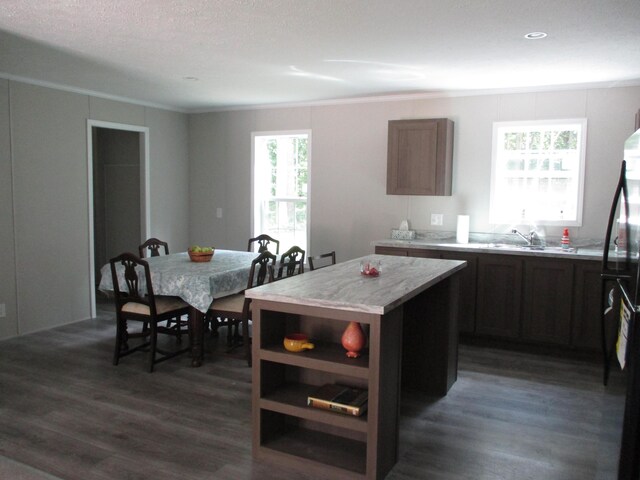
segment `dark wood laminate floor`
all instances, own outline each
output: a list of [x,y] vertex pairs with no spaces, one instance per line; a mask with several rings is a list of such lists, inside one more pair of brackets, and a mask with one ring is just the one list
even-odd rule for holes
[[[250,370],[240,358],[223,354],[225,342],[208,340],[204,366],[193,370],[187,355],[158,365],[155,373],[147,374],[144,359],[138,355],[123,359],[118,367],[111,366],[115,322],[108,309],[96,319],[0,342],[0,478],[29,480],[174,479],[305,479],[310,477],[251,460]],[[399,461],[387,479],[507,479],[566,480],[615,479],[624,394],[622,374],[614,374],[609,388],[601,386],[601,365],[470,346],[461,346],[459,379],[445,398],[436,399],[409,392],[403,393]]]

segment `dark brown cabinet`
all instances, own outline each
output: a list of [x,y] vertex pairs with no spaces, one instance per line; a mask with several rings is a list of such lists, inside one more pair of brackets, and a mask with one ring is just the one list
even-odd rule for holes
[[453,122],[447,118],[433,119],[398,120],[389,121],[388,130],[388,158],[387,181],[387,194],[446,196],[451,195],[452,174]]
[[404,256],[408,256],[409,254],[407,249],[398,248],[392,247],[376,247],[375,249],[375,253],[378,254],[387,255]]
[[573,288],[573,263],[549,259],[530,258],[525,261],[524,284],[524,300],[522,326],[522,340],[553,344],[569,345],[570,341]]
[[503,338],[518,338],[520,333],[521,292],[522,278],[522,260],[518,257],[495,255],[480,255],[478,261],[477,290],[477,306],[476,333],[486,335]]
[[465,260],[468,264],[458,275],[460,283],[459,316],[459,331],[470,336],[491,338],[534,345],[561,346],[584,351],[596,352],[601,350],[601,294],[600,263],[594,261],[519,255],[506,255],[420,248],[376,247],[376,253],[382,254]]
[[443,258],[441,254],[441,252],[429,250],[415,249],[409,249],[408,252],[408,256],[412,257],[429,258]]
[[477,292],[476,282],[477,278],[477,267],[478,259],[476,254],[461,252],[442,251],[440,255],[441,259],[462,260],[467,262],[466,268],[458,273],[460,293],[459,298],[459,333],[474,333],[476,328],[476,314]]
[[573,321],[571,328],[571,345],[577,348],[593,350],[601,349],[601,268],[600,264],[596,262],[576,262],[574,273]]

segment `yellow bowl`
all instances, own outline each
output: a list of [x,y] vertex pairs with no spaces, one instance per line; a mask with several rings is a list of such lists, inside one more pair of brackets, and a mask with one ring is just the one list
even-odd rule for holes
[[314,344],[309,342],[309,339],[307,335],[299,333],[293,333],[285,336],[283,344],[286,350],[293,352],[301,352],[301,351],[314,348]]

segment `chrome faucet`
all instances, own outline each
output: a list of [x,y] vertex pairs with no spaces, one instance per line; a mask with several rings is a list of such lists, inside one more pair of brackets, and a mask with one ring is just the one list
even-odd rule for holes
[[534,246],[534,244],[535,240],[539,240],[539,238],[535,231],[533,229],[529,234],[529,236],[526,236],[520,232],[516,229],[512,229],[511,233],[518,235],[520,237],[527,242],[527,246]]

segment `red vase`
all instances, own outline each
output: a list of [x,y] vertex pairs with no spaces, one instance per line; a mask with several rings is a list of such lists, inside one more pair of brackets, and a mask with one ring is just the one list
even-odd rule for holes
[[366,344],[367,338],[359,322],[349,322],[349,324],[343,333],[342,338],[342,345],[347,350],[346,355],[350,358],[356,358],[360,356],[360,352]]

